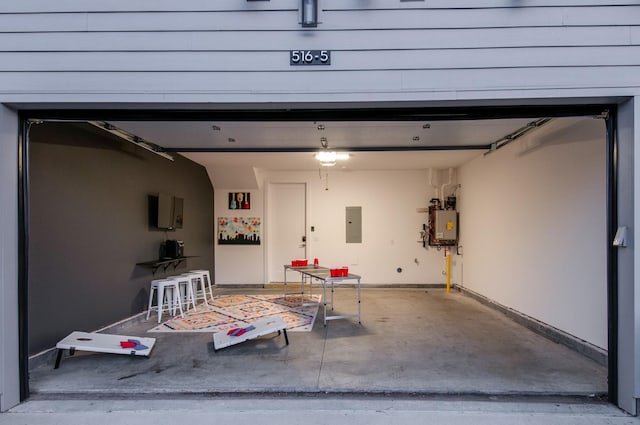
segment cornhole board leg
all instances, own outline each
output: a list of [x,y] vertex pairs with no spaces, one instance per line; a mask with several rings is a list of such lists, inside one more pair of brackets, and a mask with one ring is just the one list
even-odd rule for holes
[[[286,328],[281,331],[284,332],[284,336],[286,344],[287,345],[289,345],[289,342]],[[278,335],[282,334],[281,333],[280,329],[279,331],[278,329]]]
[[58,369],[60,364],[63,351],[64,350],[58,349],[57,350],[57,354],[54,369]]
[[[58,349],[54,369],[58,368],[62,358],[62,354],[64,350],[69,350],[70,355],[74,355],[76,350],[104,353],[117,354],[122,354],[134,356],[143,356],[148,357],[155,343],[155,338],[150,338],[110,334],[92,333],[75,331],[56,344],[57,351]],[[129,340],[130,339],[138,340],[141,344],[146,346],[147,348],[143,350],[133,350],[130,348],[122,348],[120,342]]]
[[216,352],[221,349],[263,336],[272,333],[278,332],[279,335],[281,331],[284,333],[286,344],[289,344],[286,328],[286,324],[282,318],[276,316],[274,317],[266,318],[250,323],[255,329],[247,332],[240,336],[233,336],[229,335],[225,332],[217,332],[213,334],[214,350]]

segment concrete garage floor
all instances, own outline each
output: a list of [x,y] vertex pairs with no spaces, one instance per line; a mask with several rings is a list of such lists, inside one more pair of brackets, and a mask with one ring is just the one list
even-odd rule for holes
[[[222,394],[227,393],[312,393],[387,393],[429,395],[527,395],[588,396],[606,394],[606,368],[562,345],[552,342],[514,322],[502,314],[457,291],[447,295],[442,289],[362,289],[362,325],[351,319],[330,321],[324,328],[320,309],[312,332],[289,332],[290,345],[286,347],[282,336],[273,335],[214,352],[211,333],[146,333],[157,321],[134,320],[121,326],[117,333],[158,338],[150,359],[117,355],[76,353],[73,357],[64,356],[59,369],[53,370],[53,352],[45,362],[34,362],[30,372],[30,389],[32,396],[89,395],[109,396]],[[350,313],[356,310],[355,288],[341,288],[336,291],[336,312]],[[266,293],[274,289],[216,289],[216,295],[235,293]]]

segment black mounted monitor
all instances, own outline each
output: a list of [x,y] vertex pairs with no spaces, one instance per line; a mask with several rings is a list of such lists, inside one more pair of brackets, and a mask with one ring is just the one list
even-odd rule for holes
[[184,202],[183,198],[176,197],[163,193],[148,195],[148,206],[149,226],[151,229],[170,230],[179,229],[183,228],[184,220],[184,211],[183,213]]

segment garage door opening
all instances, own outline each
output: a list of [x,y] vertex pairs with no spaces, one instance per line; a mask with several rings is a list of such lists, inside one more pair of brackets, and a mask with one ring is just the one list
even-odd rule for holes
[[[344,262],[364,277],[362,326],[337,320],[325,328],[317,321],[312,333],[291,335],[291,347],[283,348],[271,339],[225,352],[210,352],[211,333],[166,336],[147,363],[137,362],[124,374],[132,359],[81,355],[54,372],[45,362],[31,369],[31,390],[41,394],[56,391],[62,381],[73,385],[92,374],[101,378],[90,383],[96,391],[127,388],[171,392],[229,392],[254,389],[261,391],[341,391],[505,394],[511,391],[533,394],[611,394],[606,364],[611,314],[607,307],[607,204],[608,140],[605,121],[591,114],[560,116],[552,111],[547,115],[460,119],[388,120],[342,122],[328,119],[265,121],[242,119],[198,120],[173,126],[158,122],[100,118],[175,157],[171,162],[87,123],[47,122],[31,125],[29,133],[29,216],[28,295],[23,310],[28,312],[28,356],[49,349],[70,330],[96,330],[145,311],[151,273],[135,264],[155,258],[161,240],[184,239],[186,254],[194,255],[183,268],[211,268],[221,295],[237,295],[246,289],[278,291],[266,283],[267,246],[227,247],[216,244],[218,218],[250,215],[267,220],[265,182],[308,183],[307,243],[309,255],[334,263]],[[436,247],[424,247],[419,237],[428,202],[445,191],[456,193],[461,237],[451,252],[454,293],[442,294],[444,253]],[[184,228],[169,233],[149,229],[146,194],[167,192],[184,199]],[[319,170],[312,154],[320,148],[323,136],[333,146],[353,152],[353,161],[345,170]],[[344,231],[335,224],[347,206],[362,206],[363,244],[342,247]],[[537,323],[555,336],[562,335],[586,352],[580,354],[553,343],[540,353],[541,337],[512,320]],[[231,210],[227,201],[229,192],[251,193],[252,208],[243,213]],[[196,145],[200,127],[225,146],[206,149]],[[383,133],[380,145],[348,144],[358,134]],[[541,379],[539,390],[531,390],[532,376],[564,374],[578,379]],[[456,184],[434,180],[433,173],[455,169]],[[527,135],[513,136],[533,121],[552,118]],[[283,140],[293,142],[310,126],[313,140],[282,147]],[[114,327],[146,332],[144,319]],[[482,358],[500,353],[514,355],[488,365]],[[499,125],[511,125],[488,139],[480,137]],[[257,142],[249,148],[238,148],[250,135]],[[81,385],[61,392],[91,391]],[[440,131],[449,138],[429,140]],[[528,376],[529,365],[542,367]],[[272,129],[282,136],[270,140]],[[562,388],[562,381],[576,385]],[[245,374],[248,364],[255,373]]]

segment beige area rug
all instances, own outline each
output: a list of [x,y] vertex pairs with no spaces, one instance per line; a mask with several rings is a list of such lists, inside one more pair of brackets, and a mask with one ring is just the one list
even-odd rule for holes
[[307,332],[311,331],[316,318],[321,299],[321,295],[310,295],[292,294],[287,296],[281,295],[237,295],[217,296],[208,301],[209,305],[202,304],[198,305],[196,311],[192,309],[185,313],[185,318],[177,316],[153,328],[147,332],[220,332],[235,328],[248,326],[253,321],[271,316],[279,316],[286,322],[288,331]]

